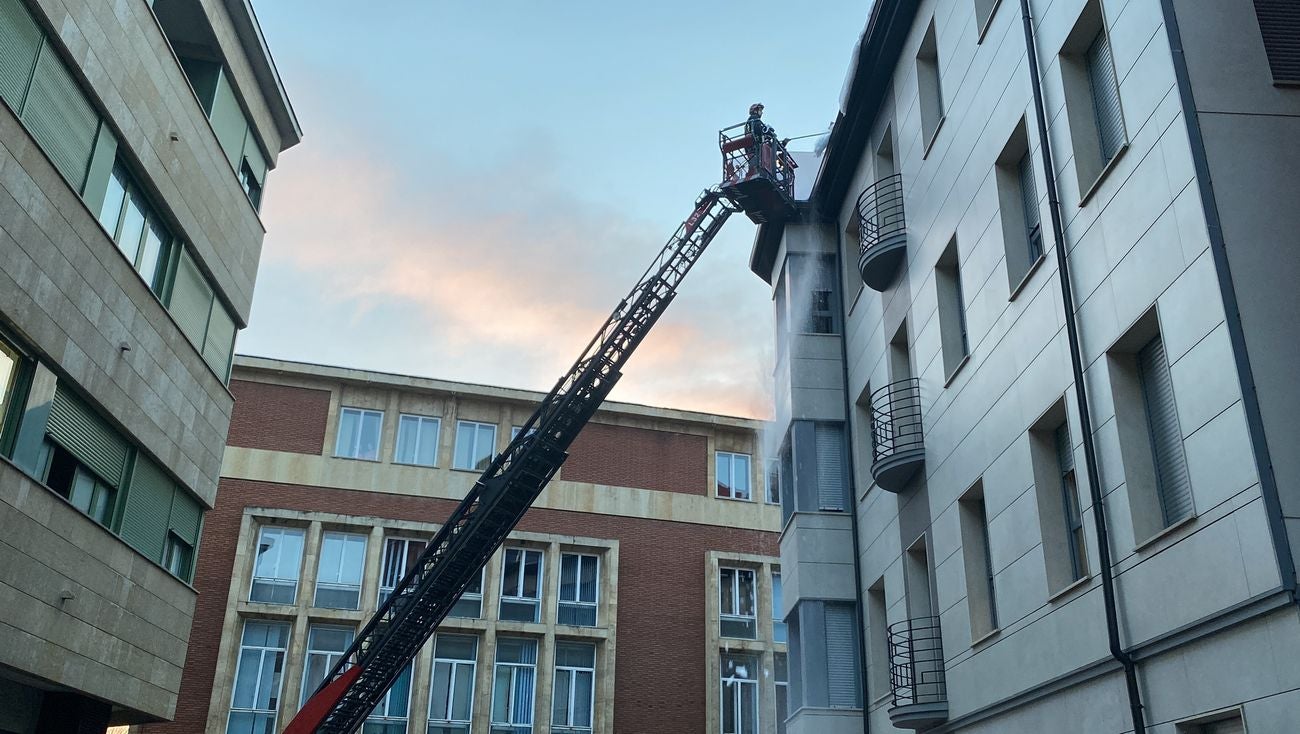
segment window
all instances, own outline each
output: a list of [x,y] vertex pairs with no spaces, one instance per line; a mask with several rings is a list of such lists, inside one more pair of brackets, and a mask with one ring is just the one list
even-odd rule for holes
[[397,443],[394,461],[399,463],[433,467],[437,465],[437,452],[440,423],[439,418],[410,415],[399,415]]
[[463,470],[484,471],[490,463],[495,453],[496,425],[463,420],[458,421],[453,468]]
[[378,602],[381,606],[405,576],[414,566],[427,544],[424,540],[400,538],[387,538],[384,542],[384,547],[379,585]]
[[449,617],[466,618],[478,618],[482,616],[483,594],[482,595],[484,572],[481,568],[476,579],[470,582],[461,596],[453,606],[448,615]]
[[593,627],[597,624],[599,565],[599,556],[564,553],[561,557],[561,572],[557,623]]
[[977,640],[989,634],[998,628],[994,582],[995,572],[991,557],[986,507],[982,482],[978,482],[959,500],[959,511],[960,527],[972,640]]
[[1065,103],[1081,199],[1086,199],[1098,179],[1126,142],[1126,133],[1113,61],[1100,0],[1089,0],[1061,49],[1060,65],[1065,96]]
[[857,626],[857,614],[852,603],[824,602],[825,652],[828,685],[827,702],[830,707],[858,707],[862,705],[859,686],[860,664],[858,655]]
[[1030,271],[1043,256],[1042,228],[1032,151],[1030,151],[1026,122],[1021,118],[997,159],[994,170],[999,200],[1000,218],[1006,258],[1006,264],[1009,287],[1014,298]]
[[133,447],[91,408],[62,384],[58,384],[50,406],[46,429],[46,440],[42,443],[37,463],[46,485],[96,521],[106,526],[112,525],[117,508],[118,489],[123,482]]
[[813,426],[814,441],[817,464],[817,510],[822,511],[842,512],[848,509],[844,457],[844,433],[842,424],[836,423],[817,422]]
[[976,20],[976,27],[979,40],[982,41],[985,33],[991,21],[998,4],[1000,0],[974,0],[974,5]]
[[542,569],[543,561],[541,551],[518,548],[507,548],[504,553],[499,619],[511,621],[534,622],[540,621],[540,608]]
[[1209,720],[1202,720],[1195,723],[1180,724],[1177,728],[1177,734],[1245,734],[1246,730],[1240,712],[1236,712],[1225,717],[1219,716]]
[[788,639],[788,629],[782,618],[783,598],[782,578],[780,573],[774,571],[772,575],[773,588],[772,599],[773,640],[778,643],[786,643]]
[[593,728],[595,645],[570,642],[557,642],[555,649],[556,658],[551,721],[553,734],[589,734]]
[[1136,539],[1140,544],[1164,530],[1195,515],[1192,490],[1186,465],[1175,396],[1156,314],[1153,308],[1107,353],[1121,457]]
[[723,637],[750,639],[756,639],[755,588],[755,572],[751,569],[730,568],[724,567],[720,569],[720,632]]
[[537,644],[536,640],[501,637],[497,641],[490,731],[494,734],[531,734],[533,727],[534,696],[537,654]]
[[1049,594],[1055,594],[1088,575],[1086,541],[1076,480],[1073,449],[1066,417],[1065,401],[1061,399],[1029,431],[1032,464]]
[[49,458],[45,482],[49,488],[69,500],[72,505],[102,525],[108,526],[111,522],[117,494],[116,489],[87,468],[74,455],[57,443],[46,441],[46,448]]
[[348,627],[312,624],[309,629],[306,658],[304,668],[300,707],[306,703],[354,641],[354,630]]
[[263,527],[260,531],[254,567],[252,584],[249,601],[282,604],[291,604],[295,602],[303,548],[304,531],[300,529],[279,527]]
[[872,701],[890,693],[889,678],[887,603],[883,576],[868,589],[866,600],[867,606],[867,652],[871,669],[867,676]]
[[834,334],[834,319],[832,307],[832,290],[819,288],[811,291],[811,303],[809,315],[809,332],[816,334]]
[[237,665],[231,707],[226,730],[227,734],[263,734],[276,731],[276,713],[279,707],[285,656],[290,628],[288,623],[249,620],[245,622]]
[[957,243],[955,236],[949,243],[935,267],[936,288],[938,300],[938,311],[945,375],[950,380],[969,355],[969,339],[967,331],[966,310],[961,283],[961,276]]
[[[511,432],[510,437],[512,442],[516,439],[521,431],[523,431],[523,426],[511,426]],[[537,431],[536,427],[529,428],[528,435],[532,435]]]
[[360,734],[407,734],[407,719],[410,702],[412,666],[409,663],[365,721]]
[[778,460],[773,459],[766,462],[765,483],[765,501],[769,504],[780,505],[780,476],[779,469],[780,465]]
[[716,474],[717,496],[748,501],[752,499],[750,484],[750,455],[718,451],[716,455]]
[[472,717],[475,682],[478,637],[466,635],[450,635],[438,634],[435,639],[430,700],[429,720],[426,734],[469,734]]
[[944,117],[944,105],[942,93],[935,24],[932,18],[917,53],[916,60],[922,135],[922,142],[927,152],[933,143]]
[[722,734],[758,734],[758,690],[757,686],[758,670],[757,660],[753,655],[725,652],[720,654],[721,678],[721,706]]
[[172,236],[124,167],[119,164],[113,170],[99,219],[124,255],[155,293],[163,293],[167,273],[167,264],[173,244]]
[[165,540],[163,562],[164,567],[171,573],[182,580],[188,582],[192,577],[194,547],[175,534],[169,532]]
[[776,709],[776,728],[777,734],[786,734],[786,720],[789,715],[789,668],[787,654],[778,652],[774,656],[774,689]]
[[181,330],[223,382],[228,381],[236,329],[234,318],[219,298],[211,283],[187,249],[178,247],[177,262],[167,307]]
[[1300,23],[1300,6],[1290,0],[1254,0],[1255,15],[1260,26],[1264,49],[1269,62],[1274,84],[1300,84],[1300,35],[1295,32]]
[[383,413],[378,411],[344,407],[340,409],[338,431],[335,456],[339,457],[377,461],[379,457],[379,450]]
[[366,535],[336,532],[323,533],[313,606],[340,609],[358,609],[366,548]]
[[0,455],[10,456],[12,452],[12,448],[25,397],[25,385],[29,371],[23,353],[0,335]]
[[254,208],[260,210],[260,206],[262,194],[262,182],[246,157],[240,166],[239,177],[241,188],[243,188]]

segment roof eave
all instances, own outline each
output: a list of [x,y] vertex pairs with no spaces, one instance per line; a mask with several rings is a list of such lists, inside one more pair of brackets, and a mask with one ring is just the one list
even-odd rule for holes
[[281,140],[281,152],[301,142],[302,131],[250,0],[224,0],[251,64],[255,75],[269,106]]

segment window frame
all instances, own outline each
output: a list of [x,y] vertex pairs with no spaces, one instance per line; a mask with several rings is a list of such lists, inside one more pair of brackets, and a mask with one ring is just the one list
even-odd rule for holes
[[[192,581],[194,568],[194,547],[174,532],[168,530],[164,542],[162,564],[170,573],[187,584]],[[179,569],[175,567],[179,562]]]
[[[414,694],[414,662],[410,662],[405,667],[396,680],[385,692],[383,698],[367,716],[362,726],[363,732],[368,724],[379,724],[387,732],[389,726],[402,725],[400,731],[405,732],[409,730],[410,709]],[[390,713],[393,704],[401,698],[394,698],[394,693],[404,675],[406,679],[406,700],[404,704],[404,713],[400,716]]]
[[[552,690],[551,721],[551,731],[555,734],[589,734],[595,729],[595,710],[594,705],[596,689],[596,669],[597,647],[594,642],[564,641],[556,641],[556,650]],[[591,677],[588,699],[586,703],[588,719],[592,725],[584,727],[573,723],[577,710],[576,691],[575,683],[580,673],[589,673]],[[563,645],[590,647],[592,655],[592,665],[588,667],[559,664],[559,648]],[[562,671],[567,674],[568,701],[565,706],[565,717],[568,722],[556,722],[555,717],[555,697]]]
[[[729,679],[726,673],[729,660],[736,660],[732,667],[738,667],[742,663],[755,669],[759,667],[757,655],[744,651],[724,651],[719,653],[719,697],[720,705],[719,714],[720,734],[757,734],[760,730],[759,700],[760,694],[757,677],[749,676],[743,679]],[[743,686],[751,686],[753,704],[749,708],[751,727],[745,728],[743,724],[745,710]],[[730,732],[726,725],[726,714],[729,703],[735,725]],[[735,686],[730,693],[729,686]]]
[[[326,530],[321,534],[320,549],[318,553],[317,572],[313,588],[312,607],[324,609],[334,609],[355,611],[360,609],[365,576],[365,559],[368,542],[367,534],[338,530]],[[346,583],[340,580],[346,570],[346,552],[350,544],[359,541],[361,550],[360,558],[356,565],[356,584]],[[320,593],[322,589],[337,592],[348,592],[355,589],[355,601],[353,606],[347,607],[321,604]],[[326,572],[327,568],[324,562],[326,545],[332,540],[339,540],[343,544],[339,551],[339,567],[333,570],[334,580],[323,579],[322,574]]]
[[[355,641],[356,630],[352,627],[344,624],[326,623],[315,623],[309,622],[307,630],[307,637],[302,676],[299,709],[303,706],[327,676],[339,659],[345,655],[349,646]],[[328,650],[316,650],[312,648],[313,632],[318,629],[323,629],[333,631],[347,631],[349,640],[344,648],[338,651]],[[313,656],[325,656],[324,672],[320,681],[312,683],[308,675],[310,670]]]
[[[382,606],[390,594],[396,589],[396,585],[409,571],[409,565],[412,560],[409,555],[412,551],[413,544],[419,544],[413,548],[417,558],[424,550],[427,545],[427,541],[422,539],[399,536],[385,536],[383,540],[383,545],[380,556],[380,571],[378,576],[376,597],[378,605]],[[389,557],[390,548],[399,543],[403,546],[403,553],[407,556],[404,560],[401,573],[393,586],[386,586],[385,581],[389,564]]]
[[[536,726],[538,653],[540,646],[537,639],[528,637],[499,637],[493,664],[493,687],[489,715],[489,731],[495,734],[499,732],[516,734],[523,729],[532,732]],[[503,640],[522,641],[531,645],[534,662],[529,663],[503,662],[500,658],[501,644]],[[517,721],[520,712],[516,711],[514,705],[517,700],[518,669],[532,669],[531,693],[528,697],[527,723]],[[500,668],[509,668],[510,672],[506,695],[507,721],[495,721],[497,697],[501,694],[497,685]]]
[[[379,462],[382,454],[382,447],[384,411],[380,410],[350,406],[340,406],[336,426],[336,442],[334,454],[334,458]],[[374,457],[360,455],[365,423],[365,419],[371,416],[378,416],[378,424],[376,428]],[[343,433],[344,416],[351,413],[357,416],[357,429],[350,450],[354,453],[343,453]]]
[[[259,527],[255,545],[253,564],[248,593],[248,601],[254,603],[293,605],[297,603],[297,593],[301,585],[303,564],[305,554],[306,530],[298,527],[266,524]],[[294,574],[291,578],[286,576],[257,576],[259,552],[255,549],[260,548],[267,533],[290,534],[296,535],[299,539],[296,563],[294,567]],[[293,581],[293,592],[288,602],[268,601],[253,598],[253,592],[259,580],[271,582],[274,587],[276,582]],[[282,562],[283,546],[277,553],[275,565],[278,572]]]
[[[439,633],[434,636],[433,647],[434,655],[431,663],[429,684],[430,688],[427,723],[429,728],[436,726],[448,730],[459,729],[468,734],[473,720],[476,695],[478,669],[477,660],[482,648],[479,637],[473,634]],[[474,657],[471,659],[438,657],[438,641],[439,637],[456,637],[474,640]],[[468,699],[469,710],[464,720],[449,718],[454,714],[452,710],[455,705],[457,674],[462,667],[468,667],[470,672],[469,680],[470,688]],[[447,670],[447,686],[448,694],[444,713],[447,718],[436,718],[434,710],[435,702],[433,693],[437,681],[440,664]]]
[[[278,722],[278,710],[283,702],[284,670],[292,633],[292,626],[289,622],[257,619],[245,619],[237,652],[235,671],[227,714],[225,731],[229,733],[232,724],[231,720],[236,713],[249,713],[255,715],[270,716],[271,728],[274,731]],[[274,703],[274,707],[269,709],[247,708],[236,708],[235,702],[239,692],[240,673],[243,668],[245,650],[259,650],[257,670],[254,687],[254,704],[262,685],[262,674],[266,652],[279,653],[279,679],[276,684],[274,693],[270,698]],[[244,642],[248,627],[253,624],[263,625],[284,629],[284,646],[280,648],[258,645],[250,645]]]
[[[563,551],[560,556],[560,582],[557,594],[557,624],[568,624],[573,626],[592,627],[599,627],[599,613],[601,578],[601,558],[599,554],[576,551]],[[594,599],[589,601],[581,599],[581,582],[583,566],[587,560],[595,563],[595,580]],[[591,610],[593,622],[589,625],[566,622],[559,622],[558,618],[566,605]],[[577,558],[573,587],[575,594],[575,599],[564,599],[564,593],[565,584],[564,579],[566,558]]]
[[[448,614],[448,617],[467,619],[482,619],[484,615],[484,596],[483,589],[486,582],[486,567],[479,569],[478,591],[471,591],[468,585]],[[460,613],[458,608],[467,602],[477,602],[478,612],[472,616]]]
[[[437,468],[440,443],[441,418],[437,416],[430,416],[418,414],[398,413],[397,434],[393,454],[392,463],[401,465]],[[409,420],[415,421],[414,456],[410,461],[404,459],[400,454],[403,443],[402,439],[404,424]],[[428,422],[433,422],[433,455],[429,463],[420,462],[419,451],[423,434],[427,427]]]
[[[497,424],[463,419],[458,419],[453,451],[452,470],[462,471],[483,472],[496,456],[496,449],[498,428]],[[480,430],[486,428],[491,428],[490,445],[486,456],[476,461],[470,466],[461,466],[460,459],[463,432],[472,426],[473,442],[470,451],[471,460],[477,455]]]
[[783,586],[782,575],[779,570],[773,570],[771,574],[772,580],[771,604],[772,608],[771,614],[773,627],[773,641],[777,643],[788,644],[789,638],[789,632],[788,627],[780,613],[783,602]]
[[[715,494],[716,498],[749,502],[753,502],[752,469],[752,455],[748,453],[715,450]],[[745,497],[737,496],[735,481],[737,477],[735,466],[737,457],[743,457],[746,469],[743,475],[745,482]],[[729,484],[726,485],[729,493],[723,493],[724,484],[721,475],[721,467],[724,457],[727,461]]]
[[[499,586],[500,596],[498,606],[498,619],[505,621],[516,621],[528,623],[541,623],[542,603],[545,585],[545,552],[539,549],[519,546],[503,547],[501,576]],[[531,597],[522,595],[526,585],[527,559],[530,553],[537,556],[537,596]],[[533,619],[529,621],[509,619],[503,612],[503,605],[507,603],[530,606],[534,609]],[[512,553],[518,553],[518,568],[515,589],[520,594],[506,594],[506,583],[510,572],[507,568]]]
[[[718,578],[719,590],[719,625],[720,637],[730,639],[757,639],[758,595],[758,575],[755,569],[739,566],[720,565]],[[752,612],[747,615],[740,612],[742,605],[742,587],[740,580],[741,574],[748,574],[751,580],[749,605]],[[727,633],[727,622],[746,626],[749,636],[741,636]],[[726,610],[728,600],[734,612],[729,614]],[[732,573],[730,582],[726,581],[727,572]]]

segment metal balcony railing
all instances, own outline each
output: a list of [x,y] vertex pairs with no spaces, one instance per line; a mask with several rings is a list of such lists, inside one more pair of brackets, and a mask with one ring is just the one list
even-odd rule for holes
[[747,123],[739,123],[719,131],[719,144],[723,159],[723,181],[724,185],[760,176],[769,180],[788,198],[794,200],[794,171],[796,164],[780,141],[770,137],[757,141],[749,134]]
[[873,454],[872,475],[882,487],[891,491],[898,491],[924,459],[924,449],[919,381],[916,377],[889,383],[871,394],[871,434]]
[[892,699],[890,711],[891,721],[897,726],[908,728],[924,728],[947,719],[947,693],[939,617],[922,617],[906,620],[888,627],[888,637]]
[[876,290],[883,291],[894,278],[905,254],[906,236],[906,222],[902,179],[901,174],[895,174],[879,180],[864,190],[858,199],[856,209],[858,218],[860,251],[859,258],[859,269],[866,284]]

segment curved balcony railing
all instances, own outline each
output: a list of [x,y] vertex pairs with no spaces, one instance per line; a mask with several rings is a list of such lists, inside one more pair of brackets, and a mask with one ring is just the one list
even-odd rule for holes
[[948,707],[940,622],[939,617],[922,617],[897,623],[888,627],[888,639],[892,700],[889,712],[891,721],[896,727],[916,729],[926,728],[945,721],[948,716]]
[[919,379],[909,378],[888,384],[870,395],[871,413],[871,434],[873,454],[872,475],[878,485],[889,491],[898,492],[902,490],[915,472],[924,462],[924,449]]
[[879,180],[864,190],[858,199],[856,210],[858,218],[860,246],[859,269],[865,284],[875,290],[883,292],[893,282],[906,255],[906,222],[902,179],[901,174],[895,174]]

